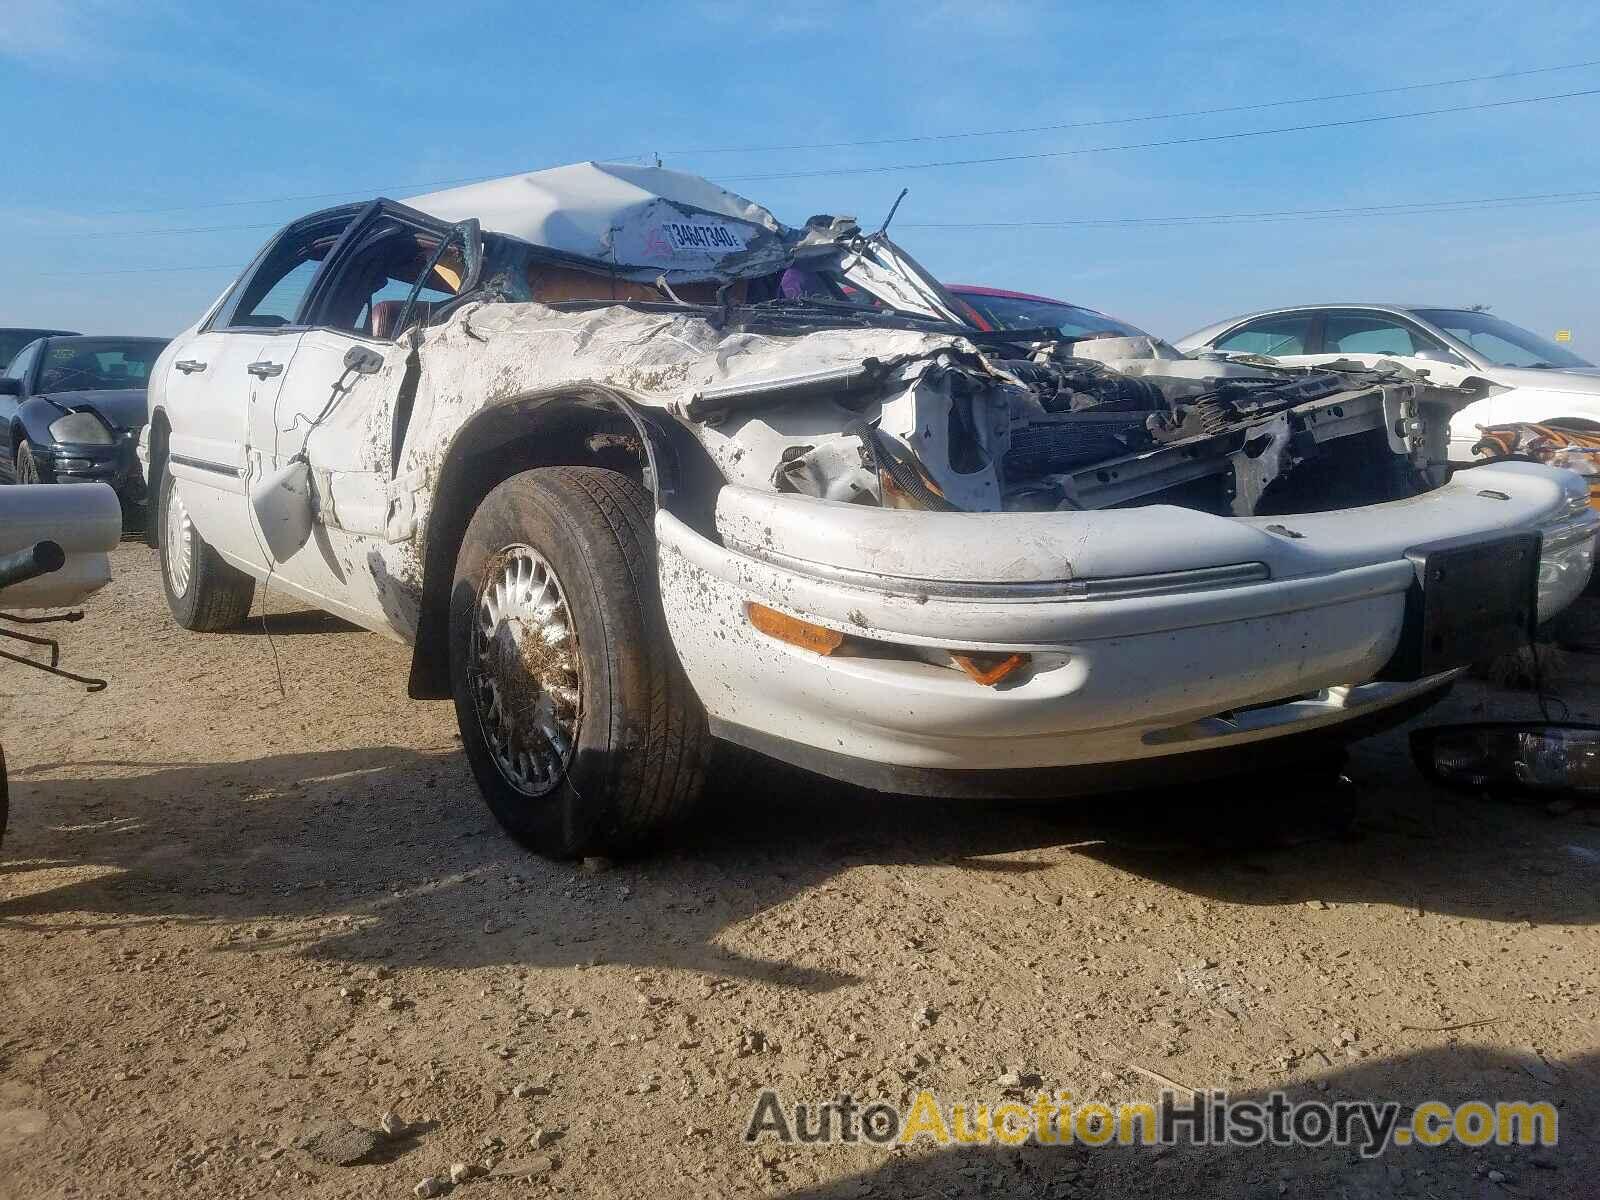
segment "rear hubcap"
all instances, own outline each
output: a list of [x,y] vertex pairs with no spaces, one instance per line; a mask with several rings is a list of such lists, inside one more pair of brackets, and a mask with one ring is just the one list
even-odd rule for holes
[[581,684],[576,637],[565,596],[550,564],[533,548],[519,544],[504,549],[492,559],[478,594],[472,637],[469,680],[481,729],[500,773],[514,789],[531,797],[543,796],[559,786],[570,763],[581,717]]
[[191,578],[194,535],[192,523],[176,487],[172,485],[169,489],[165,520],[166,567],[169,583],[175,595],[181,596],[186,593]]

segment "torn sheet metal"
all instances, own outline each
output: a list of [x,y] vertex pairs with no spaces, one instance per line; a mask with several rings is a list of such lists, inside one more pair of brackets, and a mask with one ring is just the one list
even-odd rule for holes
[[[1435,485],[1447,410],[1424,381],[1363,372],[1269,370],[1167,357],[1157,345],[1095,346],[1103,358],[1078,358],[1063,347],[1039,347],[1030,359],[1006,359],[959,334],[849,325],[776,332],[753,315],[725,324],[700,309],[649,312],[621,305],[572,311],[527,302],[468,305],[423,335],[410,426],[380,524],[374,495],[335,494],[336,506],[367,509],[358,527],[389,533],[424,528],[433,487],[453,436],[478,411],[565,386],[604,384],[687,428],[726,483],[869,505],[960,511],[1091,509],[1155,500],[1248,516],[1272,504],[1311,507],[1388,499]],[[1336,495],[1284,498],[1283,483],[1314,463],[1354,479]],[[380,396],[395,392],[404,366],[394,355],[372,385]],[[1348,454],[1343,468],[1328,456]]]

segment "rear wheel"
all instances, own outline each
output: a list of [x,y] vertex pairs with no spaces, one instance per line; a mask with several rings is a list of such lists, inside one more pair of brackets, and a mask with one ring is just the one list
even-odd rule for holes
[[464,537],[453,578],[449,624],[451,681],[463,743],[480,789],[495,816],[508,831],[540,852],[562,857],[633,852],[686,812],[700,792],[709,740],[703,711],[681,669],[661,612],[649,496],[638,484],[617,472],[587,467],[555,467],[522,472],[497,486],[477,508]]
[[18,443],[14,467],[15,480],[19,484],[38,484],[42,481],[38,462],[28,441],[24,439]]
[[202,537],[191,520],[171,472],[163,472],[158,512],[160,556],[164,589],[171,614],[180,626],[197,632],[221,631],[238,625],[249,614],[255,583],[251,577],[226,563]]

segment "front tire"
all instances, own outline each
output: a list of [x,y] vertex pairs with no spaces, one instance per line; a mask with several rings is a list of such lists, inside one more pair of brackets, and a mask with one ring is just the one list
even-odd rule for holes
[[212,632],[236,627],[248,615],[256,582],[250,576],[227,564],[203,538],[189,517],[173,476],[164,470],[156,518],[159,523],[158,543],[164,589],[171,614],[180,626],[191,631]]
[[502,482],[485,497],[465,531],[452,584],[449,627],[451,682],[463,744],[480,789],[494,815],[508,832],[541,853],[562,857],[635,852],[687,812],[701,791],[709,740],[703,711],[678,661],[660,605],[650,497],[638,483],[616,472],[590,467],[554,467],[526,471]]
[[24,438],[17,445],[14,467],[14,478],[18,484],[38,484],[43,482],[37,458],[34,454],[30,443]]

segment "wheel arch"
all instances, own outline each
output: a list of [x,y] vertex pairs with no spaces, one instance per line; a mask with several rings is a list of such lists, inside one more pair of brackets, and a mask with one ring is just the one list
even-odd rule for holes
[[148,464],[146,474],[147,517],[145,523],[144,541],[152,549],[158,548],[159,530],[159,508],[161,492],[169,450],[170,432],[170,422],[165,409],[158,407],[151,412],[148,422]]
[[13,455],[20,436],[35,446],[49,446],[54,440],[49,431],[49,424],[63,415],[63,409],[38,397],[29,397],[22,401],[15,410],[12,421],[12,437]]
[[408,688],[413,699],[444,699],[450,696],[448,649],[449,592],[457,554],[468,523],[483,497],[502,481],[522,471],[540,467],[590,465],[616,470],[635,479],[649,492],[657,508],[678,512],[692,507],[683,489],[685,457],[703,451],[679,424],[634,402],[625,392],[597,383],[526,391],[478,411],[456,430],[444,455],[420,537],[423,576]]

